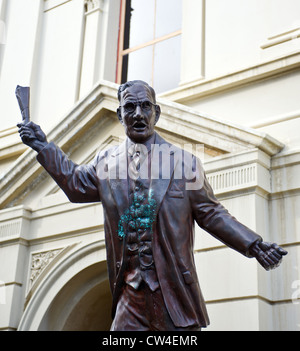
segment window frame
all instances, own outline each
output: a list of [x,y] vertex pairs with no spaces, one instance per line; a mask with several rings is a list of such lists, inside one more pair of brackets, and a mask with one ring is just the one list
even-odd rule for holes
[[[119,27],[118,50],[117,58],[116,81],[117,84],[121,84],[122,80],[123,70],[123,62],[124,56],[128,55],[131,53],[139,50],[149,46],[153,46],[152,59],[152,65],[151,80],[153,84],[154,70],[154,52],[155,44],[173,38],[177,36],[182,35],[182,25],[180,30],[174,31],[168,34],[155,38],[155,31],[153,31],[153,39],[151,40],[127,49],[124,49],[124,43],[126,24],[126,18],[127,0],[121,0],[120,12]],[[156,22],[154,19],[154,29]],[[156,0],[155,1],[155,8],[156,10]],[[156,11],[155,10],[155,17],[156,20]]]

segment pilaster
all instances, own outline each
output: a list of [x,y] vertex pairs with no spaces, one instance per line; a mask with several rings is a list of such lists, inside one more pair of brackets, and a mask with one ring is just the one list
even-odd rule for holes
[[27,257],[29,228],[31,213],[30,209],[21,206],[18,207],[0,211],[0,252],[2,263],[0,267],[1,295],[2,300],[0,303],[0,330],[16,330],[23,311],[23,297],[26,280]]

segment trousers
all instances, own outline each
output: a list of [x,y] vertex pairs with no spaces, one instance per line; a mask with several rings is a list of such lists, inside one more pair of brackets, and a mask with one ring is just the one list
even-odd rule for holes
[[124,285],[122,293],[118,302],[114,319],[111,326],[111,331],[200,331],[201,327],[195,326],[187,327],[183,328],[174,326],[172,321],[166,308],[160,288],[152,292],[146,283],[142,282],[138,290],[134,289],[129,285]]

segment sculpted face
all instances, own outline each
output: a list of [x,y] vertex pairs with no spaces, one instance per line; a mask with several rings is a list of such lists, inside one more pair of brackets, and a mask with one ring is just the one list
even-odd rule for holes
[[154,127],[158,120],[160,115],[160,109],[158,105],[155,105],[154,99],[149,88],[142,84],[134,84],[122,92],[120,103],[120,106],[117,111],[118,117],[120,121],[124,126],[126,135],[133,141],[137,143],[142,143],[148,140],[154,134]]

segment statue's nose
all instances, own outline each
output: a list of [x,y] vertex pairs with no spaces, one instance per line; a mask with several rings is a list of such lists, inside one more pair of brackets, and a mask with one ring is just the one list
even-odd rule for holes
[[143,116],[142,109],[140,105],[137,105],[136,107],[135,114],[135,118],[137,119],[141,119]]

